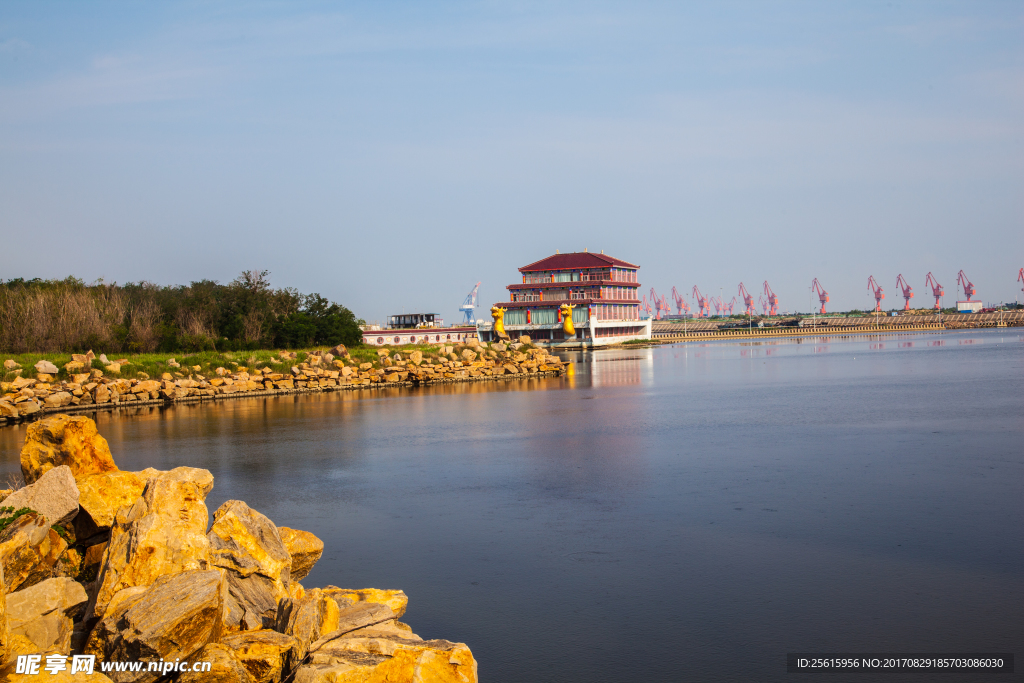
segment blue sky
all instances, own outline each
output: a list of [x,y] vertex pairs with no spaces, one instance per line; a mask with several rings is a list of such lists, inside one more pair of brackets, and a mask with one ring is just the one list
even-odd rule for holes
[[964,268],[986,302],[1022,297],[1015,276],[1024,263],[1024,9],[1020,2],[480,3],[214,3],[4,2],[0,18],[0,277],[65,277],[174,284],[204,278],[229,281],[245,268],[268,269],[275,285],[321,292],[371,321],[399,311],[436,310],[452,321],[465,294],[480,279],[482,305],[505,299],[520,266],[559,250],[599,250],[640,264],[643,288],[734,294],[739,280],[752,290],[768,279],[785,309],[807,310],[810,279],[819,277],[837,309],[869,306],[866,278],[874,274],[896,305],[895,276],[903,272],[925,304],[924,275],[934,271],[953,302],[957,270]]

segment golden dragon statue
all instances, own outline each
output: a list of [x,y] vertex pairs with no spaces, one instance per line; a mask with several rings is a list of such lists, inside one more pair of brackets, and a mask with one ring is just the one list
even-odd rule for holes
[[496,306],[492,306],[490,310],[494,323],[493,327],[494,331],[499,338],[508,339],[508,336],[504,328],[504,315],[507,309]]
[[572,309],[575,307],[568,304],[562,304],[559,309],[563,326],[563,329],[566,335],[573,336],[575,335],[575,329],[573,323]]

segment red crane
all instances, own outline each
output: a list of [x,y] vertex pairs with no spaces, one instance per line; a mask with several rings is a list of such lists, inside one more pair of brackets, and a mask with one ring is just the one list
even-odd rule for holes
[[690,309],[689,305],[677,290],[675,286],[672,286],[671,295],[677,309],[677,314],[681,316],[684,312],[688,313]]
[[1021,268],[1018,277],[1018,281],[1022,282],[1022,292],[1024,292],[1024,268]]
[[735,295],[728,304],[725,304],[727,315],[732,315],[734,307],[737,302]]
[[940,300],[944,293],[943,287],[939,284],[930,271],[926,277],[926,286],[931,288],[935,299],[934,310],[940,310]]
[[880,304],[881,300],[885,298],[882,287],[878,285],[873,276],[869,276],[868,289],[873,291],[876,302],[875,312],[880,312],[881,308]]
[[968,303],[971,299],[971,298],[976,292],[974,287],[965,274],[963,270],[960,270],[958,276],[958,281],[957,279],[958,286],[962,284]]
[[696,317],[700,318],[703,317],[708,317],[710,300],[700,292],[699,288],[695,285],[692,291],[692,295],[696,298],[698,305],[698,309]]
[[764,294],[767,298],[769,309],[767,314],[771,316],[777,315],[778,311],[778,299],[770,287],[766,279],[763,284],[763,288]]
[[826,314],[825,304],[830,301],[828,294],[821,285],[817,278],[813,278],[811,289],[818,294],[820,303],[820,314]]
[[763,315],[767,316],[769,308],[768,302],[763,295],[759,295],[758,302],[762,309]]
[[670,309],[665,296],[658,296],[653,286],[650,290],[651,304],[655,316],[659,321],[662,317],[662,314],[670,314]]
[[749,315],[753,315],[754,313],[753,297],[747,291],[743,283],[740,281],[738,288],[738,295],[741,297],[745,307],[745,312]]
[[647,296],[644,296],[641,301],[639,308],[639,312],[644,313],[649,317],[652,311],[651,307],[647,300]]
[[907,282],[903,276],[899,273],[897,280],[897,287],[902,289],[903,293],[902,295],[905,301],[904,311],[909,311],[910,307],[909,303],[910,299],[914,297],[914,294],[911,287]]

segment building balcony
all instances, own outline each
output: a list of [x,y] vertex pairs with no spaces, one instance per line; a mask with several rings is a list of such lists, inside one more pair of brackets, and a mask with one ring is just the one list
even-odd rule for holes
[[[569,282],[551,282],[549,279],[542,282],[538,282],[514,283],[507,286],[508,291],[527,289],[538,289],[544,291],[554,288],[557,289],[563,289],[578,286],[579,281]],[[590,287],[597,286],[626,286],[635,288],[638,292],[642,284],[631,282],[624,284],[620,281],[605,278],[603,279],[585,280]]]

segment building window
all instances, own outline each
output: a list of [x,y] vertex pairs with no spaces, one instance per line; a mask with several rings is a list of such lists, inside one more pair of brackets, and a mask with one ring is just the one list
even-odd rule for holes
[[557,323],[557,309],[553,308],[538,308],[531,311],[531,323],[537,325],[552,325]]
[[526,325],[526,320],[525,311],[519,309],[517,310],[508,310],[504,316],[504,323],[506,326],[515,325]]

